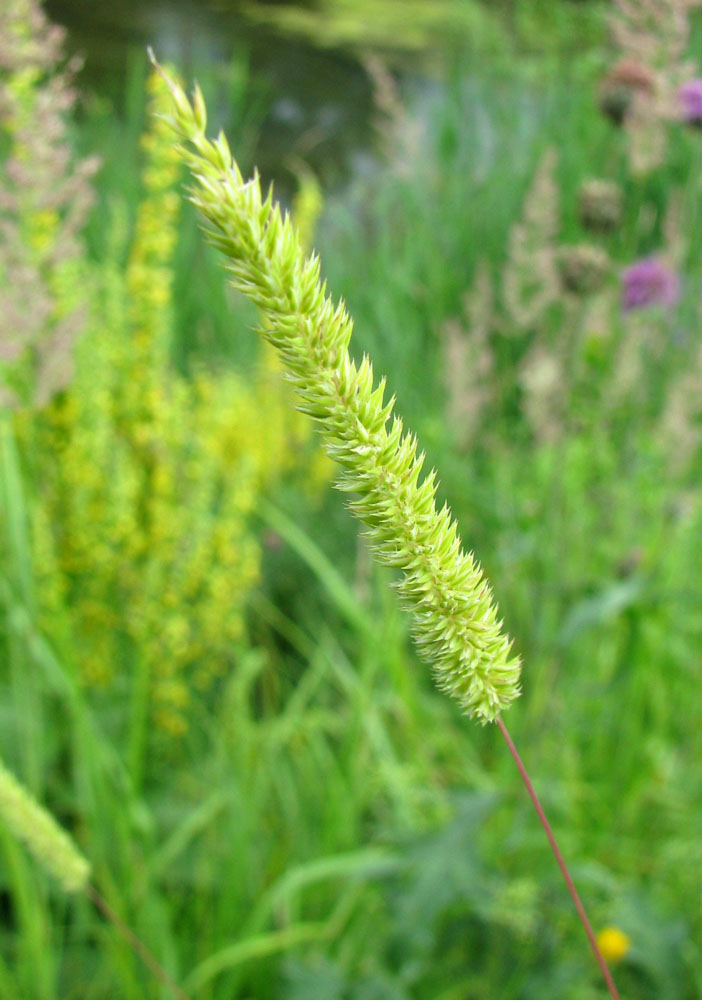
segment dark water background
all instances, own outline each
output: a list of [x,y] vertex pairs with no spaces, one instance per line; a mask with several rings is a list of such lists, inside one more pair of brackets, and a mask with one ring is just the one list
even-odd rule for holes
[[[111,100],[117,114],[123,110],[126,83],[130,70],[143,56],[146,46],[151,43],[161,60],[174,60],[186,79],[237,58],[245,60],[267,111],[255,157],[264,176],[280,177],[280,164],[294,154],[310,163],[326,186],[333,186],[351,175],[357,165],[371,156],[374,141],[372,122],[372,87],[358,55],[350,50],[321,48],[303,39],[288,37],[272,28],[255,25],[244,16],[236,0],[213,0],[197,3],[180,0],[116,0],[49,0],[45,7],[52,20],[67,27],[69,49],[84,56],[85,64],[81,77],[82,85]],[[394,59],[406,75],[421,81],[422,69],[417,56]]]

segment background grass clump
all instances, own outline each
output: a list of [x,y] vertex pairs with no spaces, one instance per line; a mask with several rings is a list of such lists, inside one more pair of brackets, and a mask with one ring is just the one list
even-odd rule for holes
[[[182,200],[177,160],[158,112],[165,95],[135,53],[118,113],[62,55],[62,39],[28,0],[3,7],[0,53],[0,217],[0,312],[0,378],[0,758],[75,839],[106,898],[193,997],[280,1000],[317,996],[342,1000],[441,1000],[477,996],[588,1000],[603,996],[550,857],[492,729],[468,728],[416,661],[404,616],[327,485],[331,476],[270,355],[251,350],[253,313],[232,294]],[[523,695],[509,717],[598,930],[615,929],[621,995],[642,1000],[694,1000],[702,989],[699,832],[702,822],[699,678],[702,502],[699,131],[669,102],[700,70],[699,15],[689,3],[658,0],[653,23],[634,16],[641,6],[507,3],[477,12],[485,44],[456,42],[434,76],[403,72],[383,3],[379,52],[339,3],[320,7],[316,43],[348,43],[339,67],[359,66],[373,110],[375,154],[360,153],[344,182],[320,184],[310,166],[332,113],[304,129],[279,169],[307,244],[319,249],[330,289],[348,303],[359,349],[369,352],[436,467],[467,546],[479,555],[524,663]],[[65,899],[2,826],[0,833],[0,994],[10,1000],[162,996],[161,989],[83,899]],[[297,120],[239,59],[197,72],[245,167],[276,117]],[[641,308],[626,307],[628,271],[653,258],[668,276]],[[287,26],[316,42],[308,10]],[[419,49],[439,59],[433,20]]]

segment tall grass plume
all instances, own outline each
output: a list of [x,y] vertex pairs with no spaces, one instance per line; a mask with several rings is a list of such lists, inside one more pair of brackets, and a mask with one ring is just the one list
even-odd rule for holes
[[222,134],[213,142],[206,137],[206,112],[201,93],[196,89],[192,105],[178,85],[170,81],[173,105],[169,119],[180,141],[183,158],[197,182],[190,196],[209,224],[208,237],[228,258],[227,269],[235,285],[259,306],[263,315],[262,334],[279,352],[288,378],[297,390],[300,409],[314,417],[330,454],[343,469],[338,488],[356,494],[350,509],[365,523],[369,540],[378,560],[403,571],[397,590],[413,613],[414,635],[421,655],[433,666],[439,686],[457,698],[465,712],[483,722],[493,721],[519,695],[519,662],[504,631],[489,586],[473,556],[462,549],[457,526],[447,507],[436,508],[437,480],[433,470],[420,482],[424,457],[416,439],[393,413],[394,399],[385,400],[385,378],[375,383],[372,365],[367,356],[358,365],[348,353],[353,324],[343,304],[334,304],[320,278],[319,258],[305,255],[289,217],[282,215],[270,192],[264,199],[257,175],[245,182]]

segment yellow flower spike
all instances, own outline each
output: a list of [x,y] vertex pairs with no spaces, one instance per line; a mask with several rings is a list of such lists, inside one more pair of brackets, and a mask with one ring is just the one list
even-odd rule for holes
[[610,962],[614,964],[622,961],[630,951],[631,945],[631,941],[627,934],[617,927],[613,926],[609,926],[602,929],[597,936],[597,943],[606,961]]
[[[297,444],[309,436],[309,420],[289,413],[276,379],[261,371],[248,378],[231,371],[199,371],[186,380],[169,367],[173,265],[180,202],[173,189],[174,177],[170,131],[158,117],[148,125],[143,151],[142,195],[125,270],[121,264],[126,246],[108,232],[115,258],[95,274],[92,324],[78,348],[75,380],[63,398],[41,415],[40,430],[45,466],[50,470],[45,485],[45,548],[54,554],[37,560],[47,569],[41,583],[42,614],[49,632],[60,617],[51,608],[69,607],[82,679],[86,685],[110,687],[117,671],[143,671],[151,678],[146,712],[162,740],[179,739],[187,729],[195,689],[204,692],[231,669],[238,643],[246,641],[246,602],[261,573],[261,546],[250,521],[261,494],[290,472],[305,484],[310,478],[310,454]],[[152,111],[164,111],[167,91],[156,81],[150,86]]]

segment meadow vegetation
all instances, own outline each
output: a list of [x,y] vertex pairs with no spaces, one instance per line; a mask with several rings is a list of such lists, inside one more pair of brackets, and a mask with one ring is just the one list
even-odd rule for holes
[[[0,14],[0,761],[0,918],[0,998],[30,1000],[166,997],[168,993],[85,896],[69,894],[23,850],[8,814],[28,793],[45,805],[90,862],[93,883],[189,996],[212,1000],[455,1000],[470,998],[597,1000],[605,995],[551,856],[495,727],[471,725],[434,686],[410,639],[408,620],[390,588],[394,571],[376,568],[331,484],[336,475],[267,347],[255,348],[253,309],[225,286],[220,264],[180,195],[184,178],[163,113],[170,104],[162,78],[136,67],[127,117],[116,123],[97,102],[75,111],[77,66],[64,62],[61,37],[31,0],[7,0]],[[554,49],[512,61],[457,57],[440,84],[402,86],[377,55],[365,59],[376,92],[378,156],[373,168],[335,191],[323,191],[303,163],[295,166],[298,195],[291,208],[304,245],[318,249],[328,286],[354,317],[353,356],[369,354],[435,467],[466,546],[480,558],[523,666],[522,693],[507,719],[558,833],[624,998],[692,1000],[701,994],[702,712],[697,694],[702,636],[702,343],[700,233],[702,221],[702,43],[694,4],[687,0],[621,0],[587,14],[593,43],[565,63]],[[229,99],[227,132],[243,170],[251,168],[254,88],[235,68],[202,78],[211,106]]]

